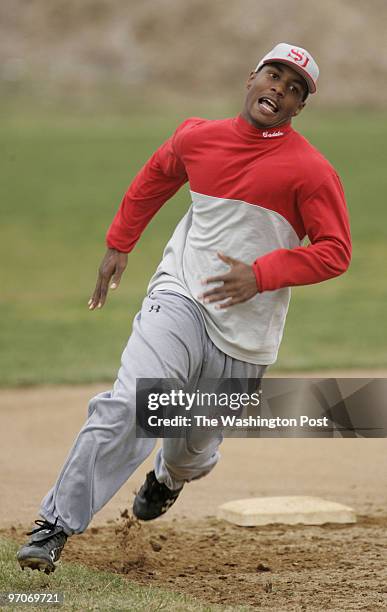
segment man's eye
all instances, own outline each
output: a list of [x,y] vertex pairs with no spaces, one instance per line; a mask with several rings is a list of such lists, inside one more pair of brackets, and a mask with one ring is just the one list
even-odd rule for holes
[[274,78],[278,78],[278,74],[276,73],[270,73],[270,77],[271,76]]

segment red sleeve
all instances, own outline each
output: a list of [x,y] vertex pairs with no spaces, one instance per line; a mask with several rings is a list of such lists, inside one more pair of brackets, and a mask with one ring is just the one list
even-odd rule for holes
[[299,209],[306,232],[311,244],[307,246],[302,246],[292,249],[281,249],[275,250],[257,259],[253,264],[258,286],[260,292],[276,290],[284,287],[314,284],[342,274],[347,270],[351,257],[351,241],[348,214],[343,189],[339,178],[333,171],[316,191],[299,204]]
[[181,134],[181,130],[190,121],[188,120],[177,128],[173,136],[160,146],[139,172],[129,187],[113,220],[106,237],[107,246],[123,252],[130,252],[134,247],[148,223],[165,202],[172,197],[181,186],[188,180],[184,165],[176,151],[176,140]]

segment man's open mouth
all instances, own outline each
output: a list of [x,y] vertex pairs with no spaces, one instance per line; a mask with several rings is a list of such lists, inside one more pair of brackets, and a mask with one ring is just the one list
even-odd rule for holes
[[273,100],[265,96],[262,97],[258,99],[258,105],[260,109],[261,110],[266,113],[275,114],[277,113],[279,109],[277,103]]

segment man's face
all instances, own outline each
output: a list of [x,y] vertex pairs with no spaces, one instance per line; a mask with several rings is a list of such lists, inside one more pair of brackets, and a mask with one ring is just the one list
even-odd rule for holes
[[299,114],[305,105],[303,98],[307,90],[306,81],[295,71],[286,65],[278,63],[264,65],[259,72],[251,74],[247,82],[247,92],[242,115],[249,123],[261,129],[276,127],[288,122],[293,117]]

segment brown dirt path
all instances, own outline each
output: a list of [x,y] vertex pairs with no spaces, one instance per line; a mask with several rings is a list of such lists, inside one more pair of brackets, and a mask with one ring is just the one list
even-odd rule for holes
[[[116,573],[142,585],[160,587],[191,595],[204,602],[235,606],[244,604],[258,610],[325,612],[333,610],[366,610],[370,611],[387,610],[387,516],[376,518],[361,517],[356,525],[295,526],[289,527],[279,525],[255,528],[243,528],[212,519],[158,521],[140,524],[129,519],[120,519],[113,525],[91,528],[84,534],[70,539],[63,554],[63,561],[79,563],[96,569]],[[0,530],[0,535],[20,542],[24,541],[23,529]]]
[[[379,514],[387,511],[387,466],[386,453],[387,441],[382,439],[226,439],[221,447],[222,459],[213,472],[205,478],[187,486],[181,498],[168,514],[169,518],[185,516],[196,519],[215,514],[218,505],[231,499],[252,496],[297,494],[304,495],[316,495],[351,505],[361,514]],[[82,387],[46,387],[0,391],[0,413],[2,436],[0,451],[0,527],[20,522],[26,524],[33,520],[40,500],[52,484],[85,417],[89,398],[106,388],[104,384]],[[102,524],[117,517],[119,510],[128,506],[133,490],[139,487],[152,463],[152,456],[140,468],[104,509],[96,517],[93,524]]]
[[[230,605],[245,604],[257,609],[270,609],[278,611],[387,610],[387,561],[386,556],[387,498],[386,439],[278,439],[226,439],[222,447],[222,460],[209,476],[186,487],[180,499],[164,518],[149,524],[134,523],[126,514],[120,518],[120,511],[131,507],[132,491],[140,485],[152,462],[151,457],[95,518],[90,529],[82,536],[71,538],[64,552],[63,559],[122,574],[141,584],[165,587],[192,595],[203,601]],[[51,387],[0,391],[0,416],[2,427],[2,441],[0,449],[0,534],[22,543],[26,526],[35,518],[39,501],[54,480],[72,442],[85,418],[89,398],[105,388],[104,384],[84,387]],[[352,505],[360,516],[357,525],[312,527],[300,526],[289,527],[239,528],[213,518],[218,504],[240,497],[287,494],[315,495]]]

